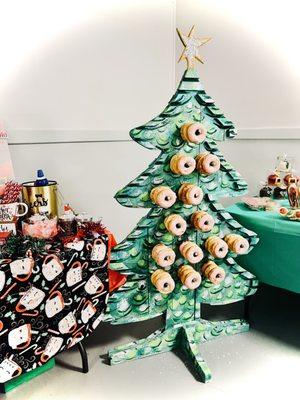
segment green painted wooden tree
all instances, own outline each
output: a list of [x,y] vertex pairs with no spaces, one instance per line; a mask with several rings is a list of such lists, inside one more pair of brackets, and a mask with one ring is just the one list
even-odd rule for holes
[[[165,327],[144,339],[120,346],[110,351],[109,356],[112,364],[160,353],[176,348],[182,348],[192,361],[201,379],[207,382],[211,376],[209,369],[200,354],[198,344],[217,337],[247,331],[249,327],[247,321],[239,319],[213,322],[201,318],[201,304],[222,305],[242,300],[256,291],[258,283],[254,276],[239,266],[235,259],[238,254],[249,252],[258,241],[256,234],[240,226],[216,199],[221,196],[240,196],[247,192],[247,184],[219,151],[216,142],[232,138],[236,135],[233,124],[224,116],[204,90],[193,64],[194,59],[201,60],[198,55],[198,47],[209,40],[193,38],[193,27],[188,36],[179,35],[185,47],[181,57],[187,60],[188,66],[176,92],[163,112],[146,124],[132,130],[130,135],[134,141],[149,149],[160,149],[161,153],[144,172],[116,194],[117,201],[124,206],[150,208],[148,214],[140,220],[136,227],[112,252],[111,268],[127,276],[127,282],[109,298],[107,320],[114,324],[137,322],[164,315]],[[186,192],[180,195],[180,187],[187,183],[192,184],[203,192],[203,200],[197,204],[188,204],[189,197]],[[176,196],[175,204],[160,206],[159,197],[153,188],[169,187]],[[158,244],[164,244],[163,250],[174,251],[175,261],[167,255],[167,266],[162,267],[161,260],[152,249]],[[192,243],[200,253],[201,260],[193,264],[190,256],[182,251],[182,243]],[[196,226],[194,217],[197,212],[207,217],[212,224]],[[188,265],[193,279],[185,282],[179,272],[182,265]],[[178,165],[171,162],[172,156],[180,154],[193,165]],[[183,217],[182,223],[171,229],[166,220],[167,216]],[[157,283],[153,275],[157,270],[167,272],[167,278]],[[210,165],[199,161],[199,155],[214,156]],[[186,175],[185,167],[190,171],[194,166],[192,159],[198,160],[195,169]],[[203,277],[199,286],[199,271]],[[209,237],[214,243],[208,244]]]

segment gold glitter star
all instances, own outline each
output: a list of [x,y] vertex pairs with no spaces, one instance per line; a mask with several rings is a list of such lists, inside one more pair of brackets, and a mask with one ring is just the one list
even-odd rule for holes
[[195,64],[195,60],[199,61],[199,62],[203,63],[203,61],[199,55],[198,52],[200,47],[212,39],[210,37],[198,38],[194,37],[193,34],[195,27],[196,26],[192,26],[188,35],[186,35],[182,34],[177,28],[177,32],[181,41],[184,46],[183,52],[182,53],[178,61],[179,62],[183,59],[185,59],[187,63],[187,69],[193,69]]

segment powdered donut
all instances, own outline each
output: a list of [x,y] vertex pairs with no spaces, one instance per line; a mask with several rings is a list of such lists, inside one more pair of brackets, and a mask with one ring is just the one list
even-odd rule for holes
[[182,265],[178,270],[178,275],[182,283],[189,289],[193,290],[199,287],[202,281],[200,273],[195,270],[195,269],[188,265]]
[[197,167],[198,172],[205,175],[210,175],[216,173],[220,168],[220,161],[218,157],[217,156],[210,153],[203,153],[201,154],[200,154],[196,157]]
[[227,243],[230,250],[239,255],[247,253],[249,249],[249,243],[245,238],[240,235],[232,234],[230,234],[225,237],[226,244]]
[[195,264],[199,262],[203,259],[203,254],[202,250],[198,245],[193,242],[189,241],[187,241],[180,244],[179,249],[183,257],[189,261],[190,263]]
[[194,227],[202,232],[207,232],[211,231],[214,226],[215,222],[213,217],[211,215],[204,211],[196,211],[196,212],[192,214],[191,220]]
[[176,257],[175,253],[172,249],[168,247],[163,244],[158,244],[152,248],[152,257],[157,264],[162,267],[167,267],[171,266],[174,262]]
[[164,223],[165,225],[167,230],[172,234],[176,236],[180,236],[183,235],[186,230],[187,226],[186,222],[180,215],[176,214],[172,214],[165,218]]
[[192,173],[195,169],[196,165],[196,161],[192,157],[184,155],[185,154],[177,154],[172,157],[172,158],[170,162],[170,167],[173,173],[180,175],[188,175]]
[[170,208],[176,201],[176,195],[169,187],[165,186],[160,186],[153,188],[150,193],[150,197],[153,202],[159,206],[163,208]]
[[188,124],[184,124],[181,128],[181,135],[182,137],[185,141],[193,143],[198,144],[204,141],[205,140],[207,131],[204,125],[200,123],[186,123]]
[[174,289],[175,287],[175,283],[170,274],[163,270],[159,269],[158,268],[151,276],[151,281],[152,283],[160,293],[167,294],[171,293]]
[[185,184],[182,184],[178,192],[178,195],[180,199],[184,204],[193,205],[199,205],[203,199],[203,192],[201,188],[195,185],[187,183],[183,183]]
[[211,236],[206,240],[205,245],[206,248],[213,257],[218,258],[225,258],[228,252],[228,246],[226,242],[217,236],[213,235],[214,236]]

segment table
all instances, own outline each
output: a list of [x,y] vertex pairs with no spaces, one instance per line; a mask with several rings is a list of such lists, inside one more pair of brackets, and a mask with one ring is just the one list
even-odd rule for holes
[[55,364],[51,361],[56,354],[77,344],[81,352],[83,364],[83,372],[87,372],[88,368],[86,353],[81,343],[83,339],[93,332],[101,321],[106,307],[108,293],[120,284],[120,278],[109,273],[108,269],[111,247],[116,243],[113,236],[109,231],[105,231],[96,238],[87,236],[79,240],[63,244],[58,240],[47,241],[42,251],[28,250],[23,254],[22,245],[28,240],[19,235],[15,237],[21,244],[9,258],[0,258],[0,391],[4,392],[17,385],[45,371]]
[[[250,209],[242,203],[237,203],[227,208],[227,211],[240,223],[247,228],[257,233],[260,239],[258,243],[249,254],[238,258],[238,262],[241,266],[254,274],[262,282],[277,287],[289,290],[293,292],[300,293],[300,260],[299,256],[300,242],[300,223],[296,221],[290,221],[281,217],[278,212],[260,211],[254,211]],[[287,206],[287,203],[280,204]]]

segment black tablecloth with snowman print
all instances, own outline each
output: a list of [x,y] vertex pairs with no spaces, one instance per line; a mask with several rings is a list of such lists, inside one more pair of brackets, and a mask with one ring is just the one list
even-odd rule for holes
[[80,240],[63,245],[59,242],[52,243],[44,254],[33,254],[28,250],[21,258],[0,260],[0,384],[9,380],[44,364],[58,353],[73,346],[94,331],[102,319],[106,306],[108,295],[108,289],[109,235],[101,234],[98,238]]

